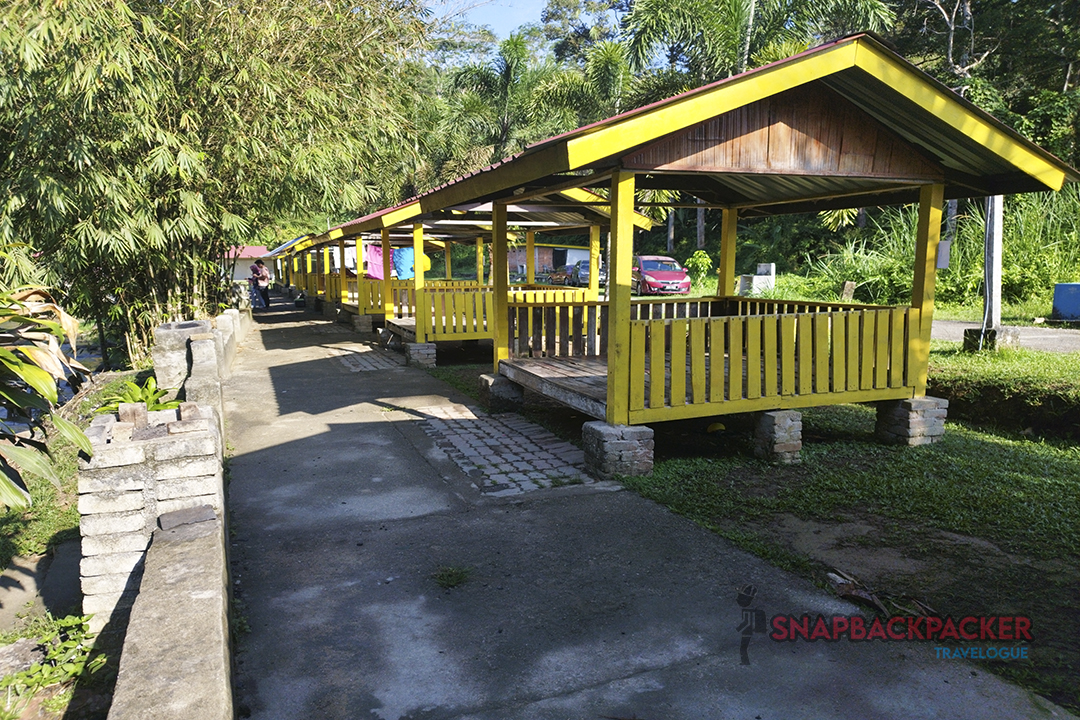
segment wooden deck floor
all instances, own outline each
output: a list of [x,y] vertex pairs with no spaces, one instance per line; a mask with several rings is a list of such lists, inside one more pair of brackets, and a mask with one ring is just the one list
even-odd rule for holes
[[385,325],[386,329],[391,333],[401,338],[401,341],[408,343],[416,342],[416,318],[395,317],[386,320]]
[[607,356],[593,357],[518,358],[500,361],[500,374],[525,387],[598,419],[606,419],[607,370]]

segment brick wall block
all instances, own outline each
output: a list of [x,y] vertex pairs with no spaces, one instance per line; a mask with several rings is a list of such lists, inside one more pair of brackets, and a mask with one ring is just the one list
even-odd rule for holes
[[120,533],[136,533],[145,530],[148,526],[147,520],[142,512],[132,513],[113,513],[82,516],[80,523],[80,528],[83,536],[106,535]]
[[120,513],[129,511],[140,510],[144,507],[144,497],[141,491],[122,493],[91,493],[80,495],[78,502],[78,507],[80,514],[85,515],[107,513]]
[[124,552],[91,556],[82,558],[80,565],[80,573],[83,578],[92,576],[116,574],[128,574],[143,560],[144,552]]

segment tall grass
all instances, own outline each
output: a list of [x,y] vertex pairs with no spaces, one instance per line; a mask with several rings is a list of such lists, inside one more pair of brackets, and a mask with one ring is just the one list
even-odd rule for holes
[[[1056,283],[1080,281],[1080,186],[1071,185],[1057,193],[1034,193],[1007,198],[1004,212],[1002,294],[1005,302],[1015,303],[1048,298]],[[843,245],[833,252],[809,261],[809,270],[801,290],[825,300],[833,300],[846,280],[857,283],[855,300],[885,304],[907,303],[911,296],[918,212],[914,205],[901,208],[887,208],[863,230],[851,232]],[[976,303],[982,298],[985,219],[984,205],[981,201],[961,202],[949,267],[938,271],[935,297],[942,302],[961,304]]]

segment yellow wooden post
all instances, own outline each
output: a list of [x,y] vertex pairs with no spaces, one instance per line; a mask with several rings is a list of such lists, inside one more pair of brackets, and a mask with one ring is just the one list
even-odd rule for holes
[[367,278],[367,271],[365,268],[365,248],[361,238],[357,238],[354,244],[356,255],[356,269],[358,284],[358,294],[360,287],[360,281]]
[[343,305],[349,301],[348,286],[345,258],[345,239],[340,239],[338,244],[339,258],[339,299]]
[[392,284],[392,250],[390,246],[390,232],[389,228],[381,228],[381,240],[383,271],[383,312],[385,320],[393,319],[395,311]]
[[451,244],[449,240],[444,240],[444,255],[445,277],[446,280],[452,280],[451,253]]
[[609,300],[607,356],[608,360],[606,422],[615,425],[629,425],[629,407],[631,352],[630,341],[631,275],[633,248],[635,175],[631,172],[618,171],[612,177],[611,208],[610,256],[608,296]]
[[415,297],[414,314],[416,322],[416,342],[421,343],[426,342],[427,324],[426,297],[424,291],[424,244],[423,225],[416,222],[413,226],[414,282],[414,293]]
[[735,275],[736,237],[737,231],[737,209],[723,209],[722,214],[721,237],[721,252],[718,276],[717,295],[722,297],[734,295]]
[[600,248],[600,225],[590,225],[589,244],[589,276],[588,299],[594,301],[598,299],[599,295],[599,270]]
[[476,263],[477,279],[478,285],[482,286],[485,284],[484,271],[484,262],[483,241],[483,237],[477,237],[475,242],[476,254]]
[[914,378],[915,396],[925,395],[926,388],[931,328],[933,318],[937,252],[940,236],[944,188],[942,184],[925,185],[920,189],[919,210],[912,300],[911,307],[919,310],[920,326],[909,329],[910,356],[916,360],[915,368],[909,367],[909,383]]
[[509,358],[509,335],[508,298],[509,288],[507,242],[507,210],[505,205],[494,203],[492,210],[492,229],[491,274],[493,287],[494,311],[494,371],[498,373],[500,360]]
[[332,302],[332,297],[330,291],[331,282],[330,277],[331,264],[330,259],[330,246],[327,244],[322,247],[322,269],[323,285],[322,290],[325,301]]
[[305,250],[304,274],[303,278],[304,288],[304,292],[308,295],[312,296],[312,300],[310,302],[314,303],[314,295],[318,293],[313,293],[309,283],[309,278],[313,269],[313,254],[311,250]]
[[531,230],[526,230],[526,266],[527,284],[531,285],[535,283],[535,232]]

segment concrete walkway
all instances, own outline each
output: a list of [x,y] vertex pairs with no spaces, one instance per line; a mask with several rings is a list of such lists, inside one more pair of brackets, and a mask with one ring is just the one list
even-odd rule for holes
[[[748,582],[759,588],[754,606],[768,614],[852,615],[855,608],[614,484],[573,482],[577,458],[540,430],[509,415],[493,421],[424,371],[408,368],[341,327],[295,312],[277,311],[257,316],[259,331],[248,336],[227,389],[233,581],[251,632],[239,641],[236,701],[240,716],[266,720],[370,718],[553,719],[615,718],[653,720],[840,718],[1068,718],[1063,711],[961,661],[937,659],[932,643],[781,643],[757,633],[749,647],[750,665],[740,665],[737,590]],[[473,569],[461,586],[443,590],[431,577],[442,567]],[[491,479],[485,460],[519,464],[520,478]],[[553,454],[570,464],[541,469]],[[514,447],[523,448],[516,461],[504,457]]]

